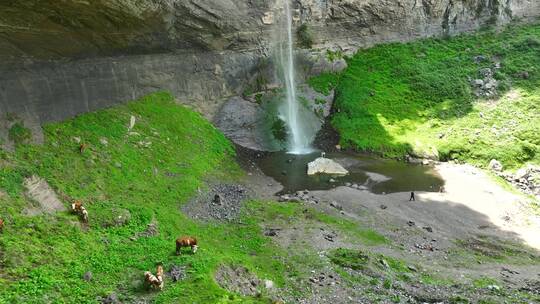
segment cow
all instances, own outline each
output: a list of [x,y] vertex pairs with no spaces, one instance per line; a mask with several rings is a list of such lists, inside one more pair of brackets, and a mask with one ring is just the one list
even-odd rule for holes
[[144,274],[145,278],[145,283],[150,287],[157,290],[163,290],[164,284],[163,276],[164,272],[163,267],[162,265],[157,265],[156,275],[153,275],[150,271],[146,271]]
[[176,239],[176,254],[180,256],[182,247],[190,247],[193,253],[197,253],[196,252],[198,248],[197,241],[197,239],[192,237],[181,237]]
[[88,212],[84,206],[83,206],[81,201],[80,201],[77,200],[73,202],[71,206],[72,208],[72,212],[79,215],[85,223],[87,223],[89,219],[89,217]]

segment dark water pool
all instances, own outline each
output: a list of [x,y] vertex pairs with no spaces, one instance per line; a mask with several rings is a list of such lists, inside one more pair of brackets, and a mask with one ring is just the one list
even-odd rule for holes
[[265,174],[272,177],[284,186],[282,193],[289,193],[301,190],[326,190],[349,183],[358,185],[375,193],[387,193],[411,191],[438,191],[440,187],[444,185],[443,181],[433,168],[426,166],[409,164],[392,160],[388,160],[364,155],[359,155],[341,152],[337,153],[326,153],[326,157],[334,160],[341,164],[349,171],[349,175],[341,177],[337,176],[323,175],[307,176],[307,164],[320,156],[320,152],[303,155],[294,155],[283,152],[275,152],[264,156],[256,161]]

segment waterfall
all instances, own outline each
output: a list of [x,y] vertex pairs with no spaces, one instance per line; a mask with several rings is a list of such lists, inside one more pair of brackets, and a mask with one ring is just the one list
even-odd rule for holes
[[[289,0],[283,0],[284,4],[285,15],[279,29],[280,37],[278,47],[278,60],[281,67],[282,77],[285,84],[285,102],[286,106],[283,109],[282,117],[286,124],[288,129],[288,137],[287,148],[289,153],[296,154],[303,154],[311,152],[310,144],[311,138],[306,133],[305,127],[300,118],[300,112],[299,101],[297,97],[295,68],[293,46],[294,48],[292,17]],[[284,37],[283,33],[286,33],[286,37]]]

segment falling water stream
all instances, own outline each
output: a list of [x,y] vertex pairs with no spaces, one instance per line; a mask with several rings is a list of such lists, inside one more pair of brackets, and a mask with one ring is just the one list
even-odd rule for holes
[[279,42],[278,57],[282,72],[283,79],[285,83],[286,105],[283,109],[283,117],[288,129],[288,153],[295,154],[305,154],[313,151],[310,145],[312,139],[306,133],[305,126],[302,122],[300,113],[299,102],[297,96],[293,46],[292,16],[290,7],[289,0],[284,0],[285,20],[281,23],[283,28],[279,29],[281,34],[286,33],[287,36],[280,35],[281,38]]

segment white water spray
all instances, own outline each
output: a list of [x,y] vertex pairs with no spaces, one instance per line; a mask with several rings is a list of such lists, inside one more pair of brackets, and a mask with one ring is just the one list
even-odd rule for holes
[[[292,18],[289,0],[284,0],[285,20],[281,23],[283,28],[280,28],[281,37],[278,50],[279,54],[279,59],[282,70],[286,93],[286,107],[283,112],[283,117],[288,128],[289,133],[288,144],[288,152],[294,154],[305,154],[311,152],[310,143],[311,139],[306,133],[300,119],[299,106],[297,97],[293,45]],[[283,37],[284,31],[288,36]]]

